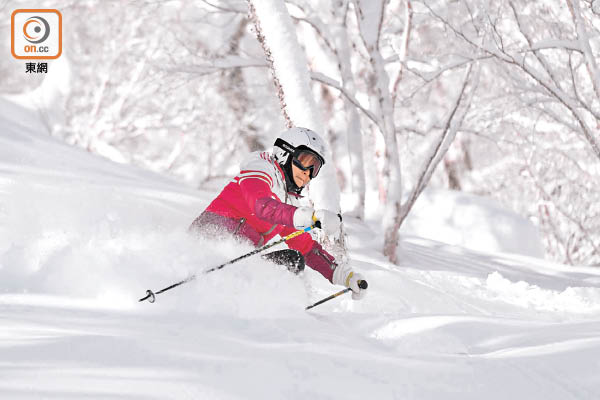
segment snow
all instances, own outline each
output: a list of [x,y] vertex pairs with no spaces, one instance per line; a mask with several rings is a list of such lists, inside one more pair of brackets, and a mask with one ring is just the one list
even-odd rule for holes
[[472,250],[486,252],[505,252],[526,255],[543,259],[544,251],[539,232],[531,222],[508,210],[492,200],[461,192],[432,189],[427,189],[418,199],[401,230],[404,233],[423,237],[445,243],[459,245]]
[[[259,399],[270,398],[309,399],[495,399],[518,398],[551,399],[596,399],[600,394],[600,269],[582,267],[572,268],[531,257],[539,240],[528,224],[489,201],[446,192],[429,191],[403,234],[398,266],[388,263],[381,253],[382,237],[375,204],[370,200],[366,222],[345,217],[351,263],[369,280],[369,294],[359,303],[345,295],[305,312],[305,306],[339,290],[310,270],[301,279],[254,256],[158,296],[155,304],[137,302],[148,288],[156,290],[251,250],[247,245],[230,242],[200,241],[186,233],[187,226],[219,189],[199,191],[163,176],[113,162],[63,144],[45,134],[34,113],[2,99],[0,112],[0,398],[13,399]],[[427,238],[419,232],[431,232],[433,220],[443,235]],[[474,241],[483,247],[476,251],[463,246]]]

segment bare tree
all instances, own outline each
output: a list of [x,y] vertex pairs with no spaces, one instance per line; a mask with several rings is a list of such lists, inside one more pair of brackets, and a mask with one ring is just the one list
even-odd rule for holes
[[[381,199],[385,209],[383,221],[385,236],[384,253],[392,261],[397,261],[398,232],[402,222],[423,190],[453,139],[468,107],[462,107],[462,99],[471,75],[471,65],[463,64],[467,72],[458,87],[458,98],[448,99],[446,107],[448,117],[442,126],[428,127],[423,135],[430,141],[431,134],[437,131],[443,132],[433,140],[432,150],[425,154],[421,169],[416,172],[417,179],[406,202],[402,204],[403,183],[400,165],[401,134],[403,130],[397,123],[397,112],[411,96],[400,96],[413,24],[413,12],[411,0],[401,1],[404,11],[401,41],[398,46],[389,46],[390,37],[384,37],[383,31],[398,21],[388,21],[396,12],[387,10],[392,6],[386,1],[362,1],[336,2],[333,6],[336,10],[331,21],[323,21],[317,13],[295,3],[305,14],[299,19],[307,23],[321,40],[327,52],[338,65],[338,78],[314,70],[312,74],[313,79],[338,90],[343,100],[350,127],[357,126],[352,122],[360,114],[378,133],[379,148],[373,150],[380,155],[381,162],[377,175],[380,187]],[[427,91],[436,78],[431,78],[416,91]],[[355,14],[355,23],[348,25],[346,14],[351,9]],[[369,104],[365,105],[358,100],[359,91],[368,96]],[[396,53],[392,61],[384,57],[382,53],[391,51]],[[361,61],[361,69],[353,71],[351,66],[357,59]],[[350,150],[350,155],[359,154],[358,160],[364,164],[362,153]],[[354,146],[361,144],[353,135],[349,140]],[[349,134],[354,135],[352,128]],[[394,67],[390,69],[391,61]]]
[[[471,131],[477,136],[493,141],[504,155],[495,162],[504,169],[494,168],[494,163],[477,173],[476,183],[485,194],[491,194],[505,201],[514,203],[519,210],[536,221],[543,231],[548,252],[565,263],[600,264],[600,236],[596,233],[600,223],[600,211],[598,206],[600,175],[596,167],[600,154],[600,109],[599,74],[591,39],[600,33],[591,3],[573,0],[552,4],[510,0],[495,2],[461,0],[450,7],[434,2],[422,2],[430,14],[450,31],[458,44],[464,44],[463,54],[485,61],[488,96],[487,102],[475,105],[480,116],[469,121]],[[522,200],[515,202],[515,191]]]

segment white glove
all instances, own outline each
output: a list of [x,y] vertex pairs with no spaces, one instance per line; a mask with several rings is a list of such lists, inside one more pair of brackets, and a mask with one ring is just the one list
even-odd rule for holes
[[366,282],[363,276],[359,273],[355,273],[347,266],[338,265],[334,271],[332,280],[334,284],[340,285],[348,287],[352,290],[352,299],[357,300],[361,299],[366,295],[367,287],[363,288],[359,287],[359,282],[362,281],[361,286],[366,286]]
[[298,207],[295,211],[293,217],[293,223],[295,228],[299,230],[303,230],[313,225],[315,221],[313,219],[314,209],[309,207]]
[[317,210],[314,214],[317,220],[320,221],[322,229],[326,235],[332,235],[339,231],[340,227],[341,221],[340,217],[336,214],[332,212],[327,210],[321,209],[322,210]]

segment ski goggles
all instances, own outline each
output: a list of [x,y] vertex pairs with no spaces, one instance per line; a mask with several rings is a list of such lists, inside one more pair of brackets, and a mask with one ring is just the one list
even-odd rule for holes
[[295,166],[303,171],[310,170],[310,178],[313,179],[317,176],[323,164],[320,156],[311,151],[304,149],[297,149],[293,155],[292,162]]
[[279,138],[275,141],[274,146],[278,147],[292,155],[292,164],[294,165],[303,171],[310,170],[310,178],[313,179],[317,176],[321,168],[325,163],[322,157],[317,153],[306,146],[302,145],[295,147],[284,140]]

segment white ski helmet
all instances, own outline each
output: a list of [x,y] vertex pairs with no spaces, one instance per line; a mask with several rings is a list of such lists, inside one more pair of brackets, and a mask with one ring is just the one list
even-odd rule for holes
[[277,162],[282,166],[286,166],[291,164],[290,154],[293,158],[297,158],[301,153],[308,152],[316,156],[321,165],[317,166],[311,173],[311,179],[317,176],[321,166],[325,164],[325,160],[326,148],[325,143],[321,137],[315,132],[307,128],[297,127],[293,127],[281,133],[274,143],[273,154]]

